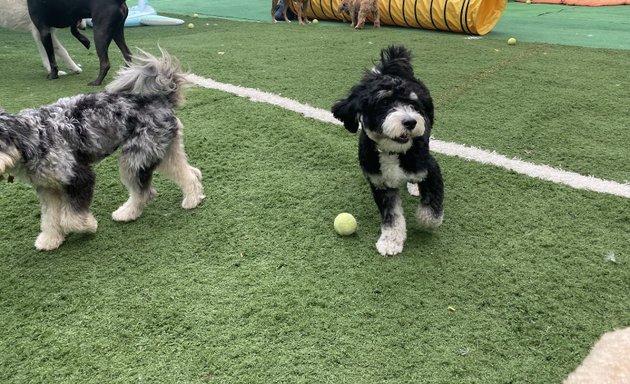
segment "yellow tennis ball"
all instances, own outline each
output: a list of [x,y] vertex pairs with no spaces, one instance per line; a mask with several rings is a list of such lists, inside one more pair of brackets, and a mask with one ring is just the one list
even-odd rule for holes
[[516,41],[517,42],[515,38],[511,37],[513,38],[509,38],[507,42],[509,46],[510,45],[516,45]]
[[341,213],[337,215],[334,221],[334,228],[337,233],[343,236],[351,235],[356,231],[357,227],[357,222],[353,215],[346,213]]
[[190,23],[186,26],[190,29],[194,28],[194,24],[192,23]]
[[312,23],[318,23],[318,19],[314,19],[313,18]]
[[192,16],[193,18],[197,18],[199,15],[197,13],[193,13]]

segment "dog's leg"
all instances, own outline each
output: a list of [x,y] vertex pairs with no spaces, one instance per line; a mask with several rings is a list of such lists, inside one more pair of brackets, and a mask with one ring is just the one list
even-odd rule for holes
[[378,5],[379,4],[375,3],[375,7],[373,12],[374,22],[374,27],[376,28],[380,28],[380,13],[378,9]]
[[64,234],[60,222],[62,202],[62,191],[40,187],[37,190],[41,205],[41,222],[40,226],[41,232],[35,242],[36,249],[43,251],[52,250],[57,248],[64,242]]
[[[77,74],[82,72],[82,70],[72,59],[65,48],[61,43],[56,36],[56,29],[51,31],[55,54],[59,56],[72,72]],[[60,75],[66,74],[59,70]]]
[[307,14],[308,0],[303,0],[301,6],[300,10],[301,16],[301,23],[302,25],[310,23],[310,22],[308,19]]
[[65,186],[63,205],[61,211],[61,226],[66,234],[73,232],[82,232],[95,233],[97,229],[97,221],[91,213],[89,209],[92,201],[96,176],[88,165],[75,165],[72,178],[69,184]]
[[428,230],[435,229],[441,225],[443,220],[443,182],[440,170],[436,161],[431,156],[429,163],[427,176],[423,181],[419,183],[419,188],[421,196],[421,200],[415,214],[418,224],[422,227]]
[[278,0],[272,0],[271,14],[272,22],[273,23],[277,23],[277,21],[275,17],[275,10],[277,6]]
[[157,164],[150,165],[146,165],[141,162],[142,155],[138,156],[134,156],[128,153],[124,153],[124,149],[119,161],[120,165],[121,180],[127,188],[129,192],[129,199],[125,203],[112,213],[112,220],[119,222],[127,222],[132,221],[138,218],[148,203],[156,196],[156,192],[151,187],[152,174]]
[[358,10],[353,6],[351,10],[351,27],[355,28],[356,24],[357,26],[358,18]]
[[39,34],[41,41],[46,53],[50,69],[48,75],[48,79],[58,79],[59,75],[58,67],[55,59],[53,43],[51,29],[47,27],[38,28]]
[[70,30],[71,28],[71,34],[87,49],[89,49],[91,44],[89,40],[89,39],[79,32],[78,27],[78,23],[74,23],[76,24],[71,25]]
[[197,207],[204,198],[202,181],[202,175],[200,170],[189,165],[184,150],[182,126],[178,119],[178,134],[168,149],[166,154],[159,166],[158,165],[157,171],[175,182],[182,189],[184,196],[182,203],[183,209],[191,209]]
[[406,225],[401,201],[398,189],[378,189],[371,185],[373,196],[381,215],[381,234],[376,244],[376,248],[381,255],[386,256],[395,255],[402,252],[404,243],[406,239]]
[[284,0],[283,5],[283,17],[285,21],[285,22],[290,23],[292,23],[291,22],[288,17],[287,14],[289,6],[289,2],[294,0]]
[[50,65],[46,51],[42,43],[42,41],[39,32],[36,27],[32,24],[31,32],[34,39],[44,67],[47,73],[50,73],[51,67],[50,69]]
[[114,32],[113,39],[116,44],[120,50],[126,62],[129,63],[132,61],[132,54],[126,43],[124,36],[124,23],[122,23],[118,29]]
[[355,24],[355,29],[361,29],[363,28],[367,18],[367,15],[368,11],[363,7],[361,7],[358,12],[357,21],[356,26]]
[[108,56],[108,49],[113,37],[113,32],[106,26],[95,25],[94,26],[94,40],[97,54],[99,58],[100,70],[96,79],[87,85],[97,86],[100,85],[110,69],[110,62]]

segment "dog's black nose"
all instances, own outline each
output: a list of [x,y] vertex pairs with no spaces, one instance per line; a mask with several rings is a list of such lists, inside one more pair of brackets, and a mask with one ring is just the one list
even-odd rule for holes
[[415,127],[417,123],[415,119],[406,119],[402,121],[403,126],[408,130],[413,130]]

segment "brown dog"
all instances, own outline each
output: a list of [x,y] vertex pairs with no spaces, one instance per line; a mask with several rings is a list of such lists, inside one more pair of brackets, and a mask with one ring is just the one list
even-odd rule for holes
[[[300,26],[310,22],[308,19],[306,14],[308,5],[310,0],[283,0],[283,15],[284,19],[288,24],[291,21],[288,19],[287,12],[289,6],[289,2],[292,1],[294,5],[297,12],[297,16]],[[278,0],[272,0],[272,6],[271,10],[272,22],[276,24],[275,13],[275,9],[278,3]]]
[[374,28],[380,28],[380,19],[378,7],[376,0],[342,0],[338,8],[339,12],[351,17],[351,26],[357,29],[362,29],[368,16],[372,16],[374,21]]

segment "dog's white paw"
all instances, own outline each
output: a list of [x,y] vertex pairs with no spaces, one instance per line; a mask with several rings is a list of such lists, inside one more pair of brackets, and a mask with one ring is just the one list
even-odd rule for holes
[[410,195],[415,196],[420,196],[420,192],[419,187],[417,183],[407,183],[407,189]]
[[117,222],[128,222],[136,220],[142,213],[142,209],[135,204],[127,202],[112,213],[112,219]]
[[64,242],[64,236],[60,234],[53,234],[41,232],[38,236],[35,242],[35,246],[37,250],[42,251],[48,251],[56,249]]
[[432,209],[428,206],[420,205],[417,209],[415,215],[417,221],[420,226],[425,229],[429,230],[433,230],[438,228],[442,224],[443,220],[443,213],[436,217],[434,214]]
[[203,186],[201,182],[202,178],[202,174],[200,170],[194,167],[188,167],[195,176],[195,180],[189,184],[189,186],[184,189],[184,198],[182,202],[182,208],[187,209],[192,209],[197,207],[205,197],[203,193]]
[[201,194],[195,194],[197,195],[186,196],[183,200],[181,205],[183,209],[192,209],[197,207],[205,197],[205,195]]
[[396,255],[402,252],[404,243],[404,240],[396,239],[388,237],[382,235],[376,243],[376,247],[379,253],[384,256],[391,256]]
[[376,244],[376,247],[379,253],[384,256],[392,256],[402,252],[404,243],[406,239],[406,231],[404,225],[400,226],[392,227],[382,228],[381,235]]

